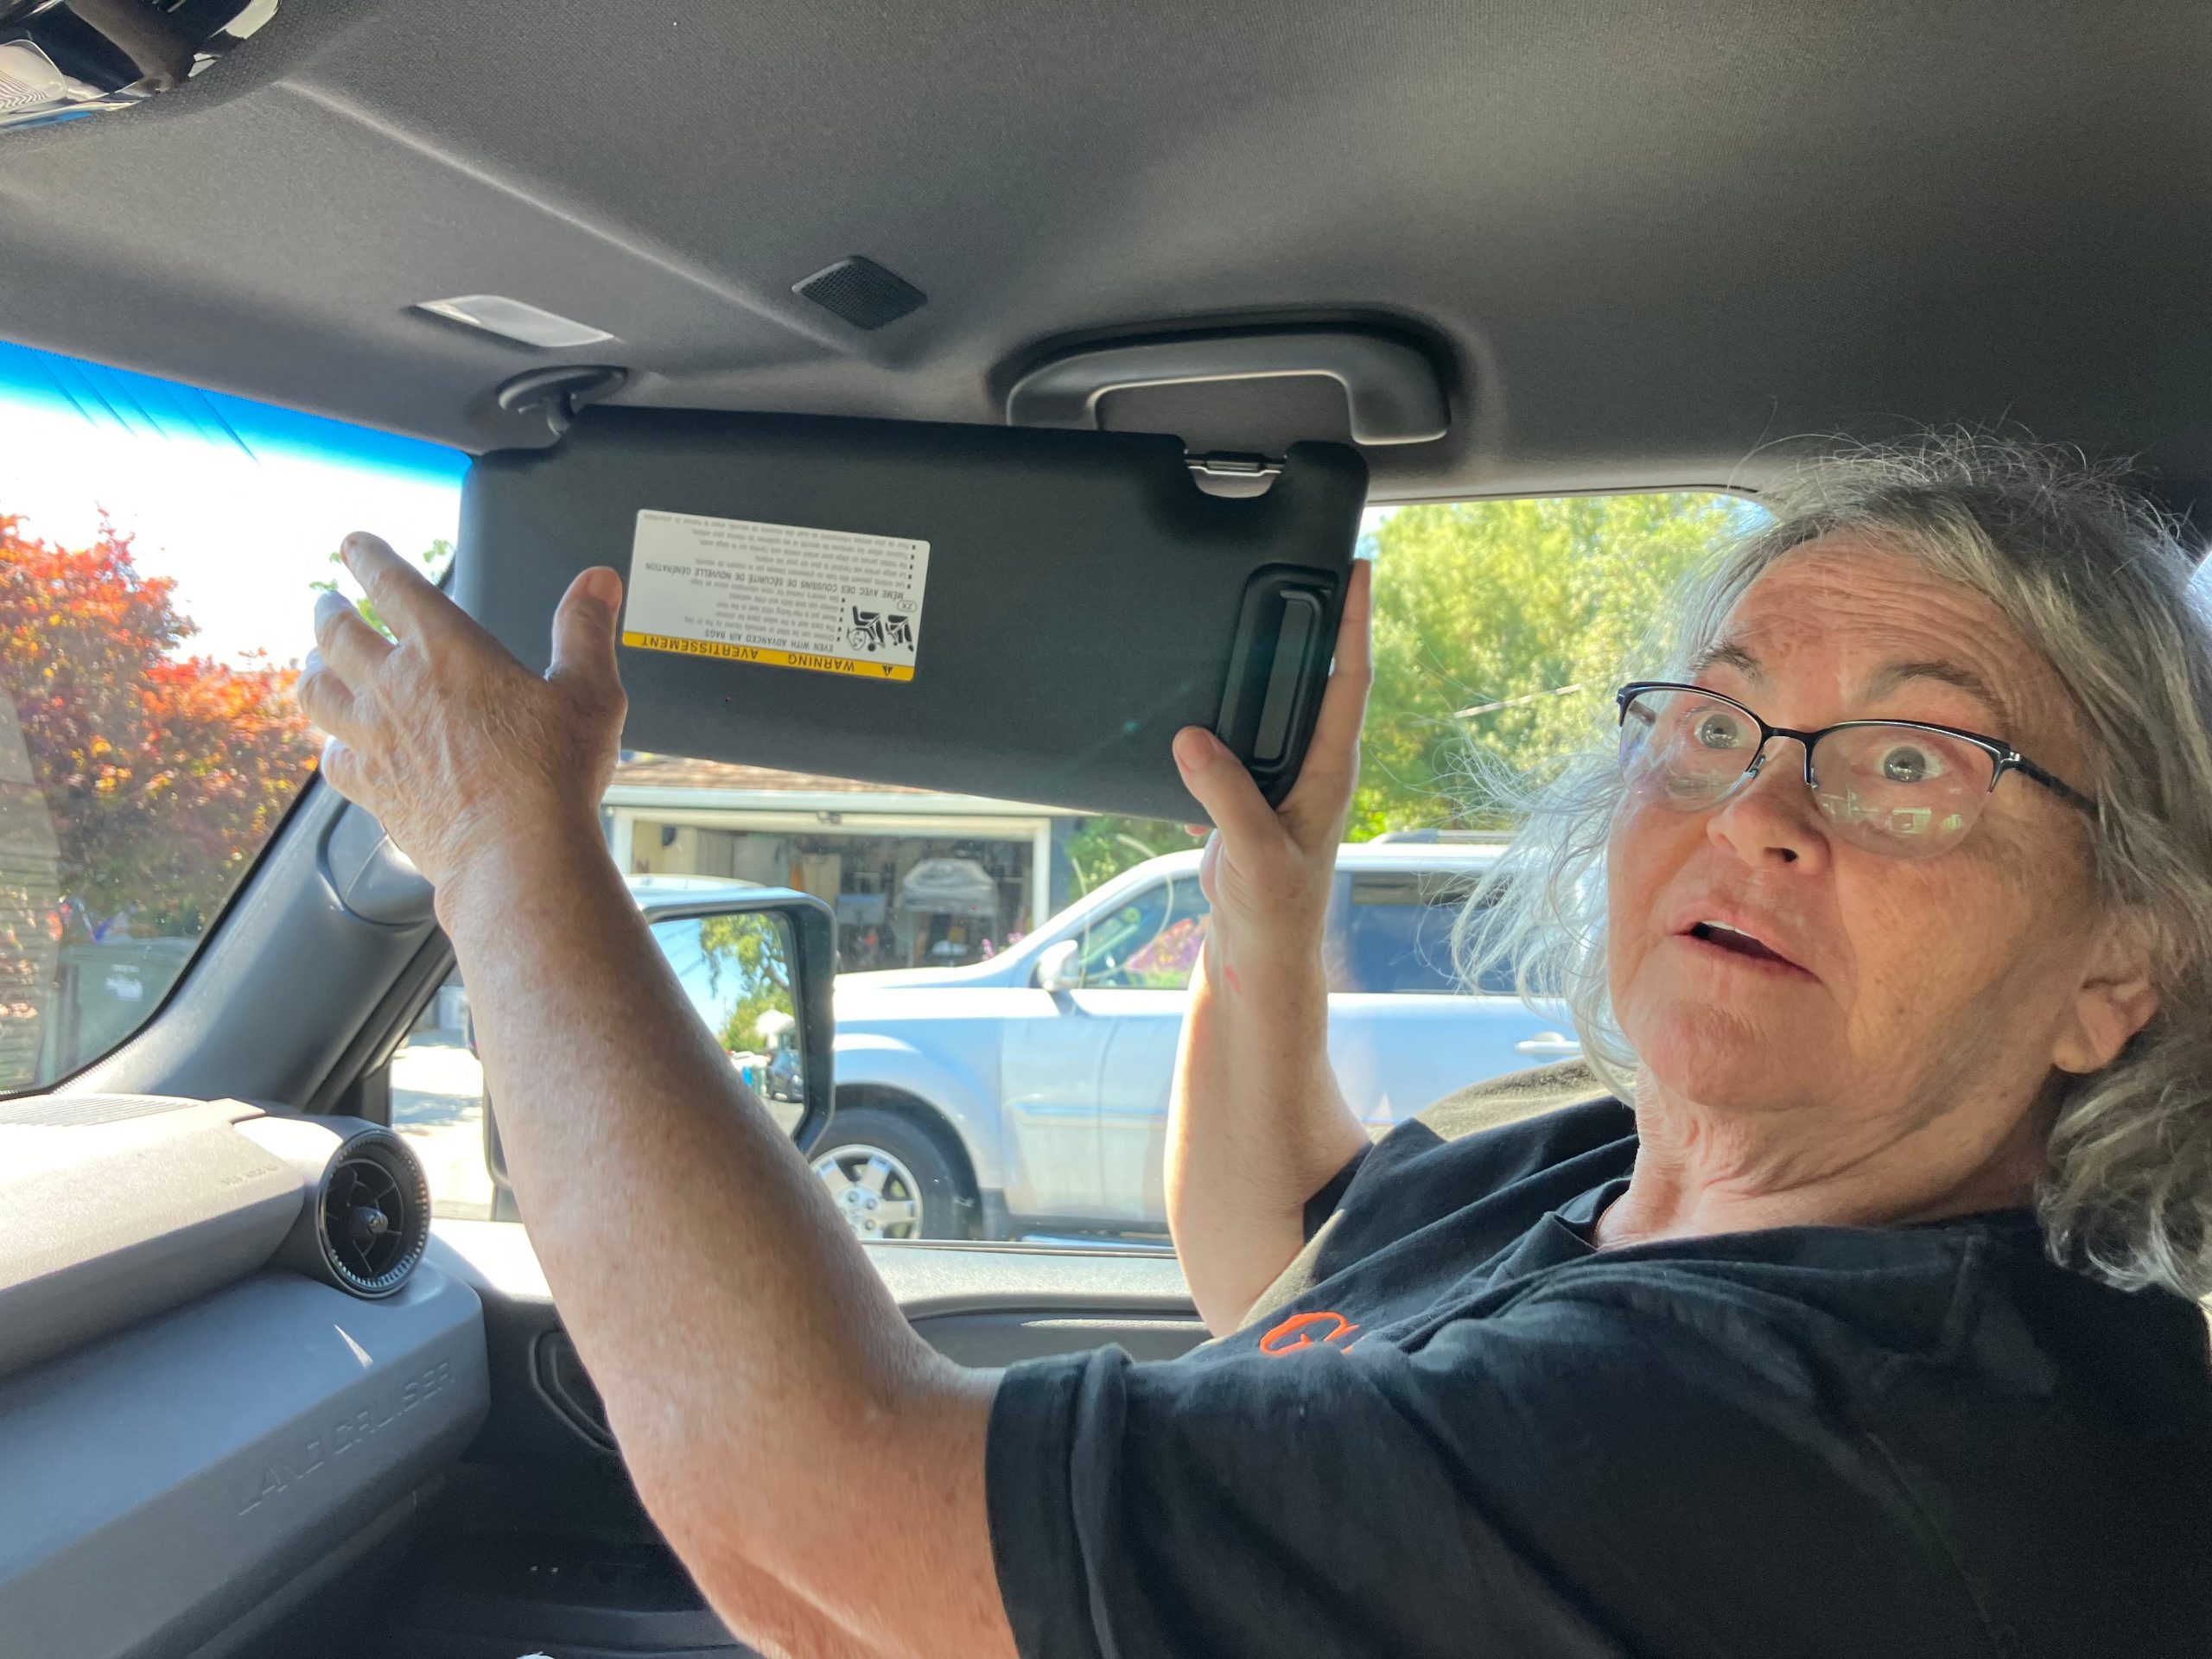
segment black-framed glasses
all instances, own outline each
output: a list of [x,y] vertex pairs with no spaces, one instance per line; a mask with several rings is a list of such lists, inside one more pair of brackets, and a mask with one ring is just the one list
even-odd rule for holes
[[1758,774],[1775,738],[1789,738],[1802,746],[1804,783],[1841,839],[1893,857],[1927,857],[1948,851],[1968,831],[2005,773],[2017,771],[2075,806],[2094,813],[2096,803],[1994,737],[1948,727],[1907,721],[1852,720],[1810,732],[1774,726],[1736,700],[1693,683],[1635,681],[1618,690],[1621,766],[1630,783],[1681,810],[1704,810],[1716,805]]

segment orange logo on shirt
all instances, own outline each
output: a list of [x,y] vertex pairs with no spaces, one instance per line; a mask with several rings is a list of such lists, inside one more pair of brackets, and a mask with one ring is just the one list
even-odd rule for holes
[[1337,1312],[1310,1312],[1292,1316],[1268,1332],[1260,1340],[1259,1351],[1272,1357],[1282,1357],[1318,1344],[1348,1343],[1360,1328]]

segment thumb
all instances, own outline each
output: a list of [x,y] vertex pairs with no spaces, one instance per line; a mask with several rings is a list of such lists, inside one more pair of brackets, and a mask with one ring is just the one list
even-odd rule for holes
[[1254,854],[1286,833],[1274,809],[1268,805],[1260,788],[1235,754],[1211,733],[1201,727],[1188,727],[1177,734],[1172,747],[1184,785],[1234,850]]
[[617,620],[622,591],[620,577],[610,568],[597,567],[582,571],[570,584],[553,618],[551,663],[547,679],[601,696],[620,694],[616,658]]

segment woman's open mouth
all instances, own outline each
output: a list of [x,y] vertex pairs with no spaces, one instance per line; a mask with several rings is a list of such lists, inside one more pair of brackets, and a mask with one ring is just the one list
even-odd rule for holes
[[1700,920],[1677,936],[1709,954],[1728,957],[1745,966],[1787,975],[1810,977],[1809,972],[1751,933],[1718,923]]

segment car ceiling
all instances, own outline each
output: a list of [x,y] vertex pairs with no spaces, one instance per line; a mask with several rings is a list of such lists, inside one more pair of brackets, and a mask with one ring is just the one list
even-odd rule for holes
[[[1612,3],[1037,4],[727,0],[286,0],[270,28],[188,88],[124,114],[0,134],[0,336],[481,450],[545,438],[491,398],[510,376],[563,361],[620,363],[633,373],[620,402],[971,422],[999,421],[1010,377],[1071,343],[1210,327],[1318,321],[1395,331],[1435,357],[1453,398],[1448,438],[1369,453],[1382,499],[1678,483],[1759,485],[1795,438],[1920,423],[2007,421],[2102,452],[2143,452],[2181,493],[2212,474],[2212,205],[2204,102],[2209,20],[2202,3]],[[565,353],[511,346],[410,310],[418,301],[500,293],[613,332],[617,341]],[[885,264],[929,296],[919,311],[871,334],[794,294],[796,281],[855,253]]]

